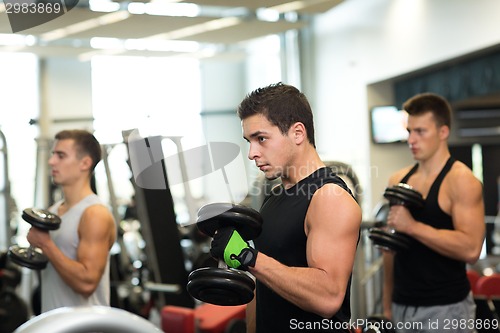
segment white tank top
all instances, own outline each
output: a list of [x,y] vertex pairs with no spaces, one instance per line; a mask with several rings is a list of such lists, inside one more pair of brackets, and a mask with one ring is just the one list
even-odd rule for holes
[[[45,269],[41,271],[41,311],[44,312],[61,307],[103,305],[110,306],[110,279],[109,272],[110,258],[108,253],[108,257],[104,273],[95,292],[87,298],[77,293],[66,284],[61,278],[50,262]],[[83,212],[90,206],[98,204],[103,206],[103,204],[97,195],[93,194],[86,197],[70,209],[60,217],[62,221],[59,229],[50,232],[51,237],[60,250],[68,257],[73,260],[76,260],[77,250],[79,243],[78,228]],[[56,215],[59,207],[63,201],[59,201],[48,209]]]

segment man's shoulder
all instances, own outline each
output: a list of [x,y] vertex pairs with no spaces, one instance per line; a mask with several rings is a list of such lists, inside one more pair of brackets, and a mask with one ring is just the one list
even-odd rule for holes
[[392,173],[390,177],[389,178],[389,185],[394,185],[400,183],[403,178],[407,175],[414,166],[415,165],[408,165]]
[[462,162],[457,160],[452,166],[445,179],[445,181],[461,184],[465,184],[467,182],[480,182],[480,180],[476,177],[471,169],[467,165]]
[[445,177],[443,181],[443,185],[445,189],[447,189],[451,197],[458,197],[456,196],[464,197],[479,196],[482,192],[482,184],[480,180],[476,177],[472,171],[467,165],[460,161],[456,161],[452,166],[450,170]]
[[111,209],[103,202],[101,200],[97,195],[92,195],[86,198],[86,205],[83,209],[82,216],[89,216],[98,217],[101,219],[112,219]]

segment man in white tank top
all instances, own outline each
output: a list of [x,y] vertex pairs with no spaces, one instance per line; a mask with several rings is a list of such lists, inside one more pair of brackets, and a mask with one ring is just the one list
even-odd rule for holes
[[83,130],[65,130],[56,134],[52,155],[49,160],[53,183],[60,186],[64,196],[62,200],[50,207],[51,211],[61,217],[62,223],[58,230],[47,232],[34,228],[30,229],[27,238],[31,245],[40,248],[49,260],[48,267],[41,272],[41,287],[42,313],[60,307],[95,305],[109,305],[110,295],[109,266],[109,251],[116,239],[116,228],[113,216],[91,189],[90,180],[95,167],[101,158],[100,144],[91,133]]

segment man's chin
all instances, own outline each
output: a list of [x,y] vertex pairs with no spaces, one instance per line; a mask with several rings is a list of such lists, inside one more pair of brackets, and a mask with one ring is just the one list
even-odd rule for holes
[[281,177],[278,175],[264,173],[266,180],[272,181],[277,179]]

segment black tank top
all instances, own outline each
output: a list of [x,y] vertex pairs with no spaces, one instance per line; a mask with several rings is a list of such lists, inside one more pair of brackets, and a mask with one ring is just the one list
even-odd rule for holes
[[[329,168],[324,167],[317,170],[309,176],[299,182],[289,189],[284,189],[283,185],[276,186],[266,198],[261,208],[261,214],[263,218],[263,229],[261,235],[254,241],[257,249],[287,266],[300,267],[307,267],[306,250],[307,237],[304,231],[304,221],[311,200],[316,190],[329,183],[337,184],[352,195],[345,182]],[[303,310],[281,297],[257,280],[256,293],[256,333],[267,332],[271,333],[304,331],[311,332],[350,332],[346,330],[340,330],[330,329],[336,327],[334,323],[349,322],[350,316],[350,295],[351,275],[343,303],[339,311],[330,319],[324,319],[317,315]],[[318,330],[305,327],[299,328],[306,323],[317,325]]]
[[[463,300],[471,290],[466,274],[466,267],[465,263],[439,254],[416,240],[412,239],[410,251],[398,252],[394,258],[394,278],[393,301],[396,303],[415,306],[427,306],[451,304]],[[439,189],[444,178],[451,168],[455,161],[451,156],[433,183],[426,198],[423,209],[409,209],[414,219],[438,229],[454,229],[452,218],[439,207],[438,200]],[[405,183],[416,172],[418,165],[417,163],[400,182]]]

